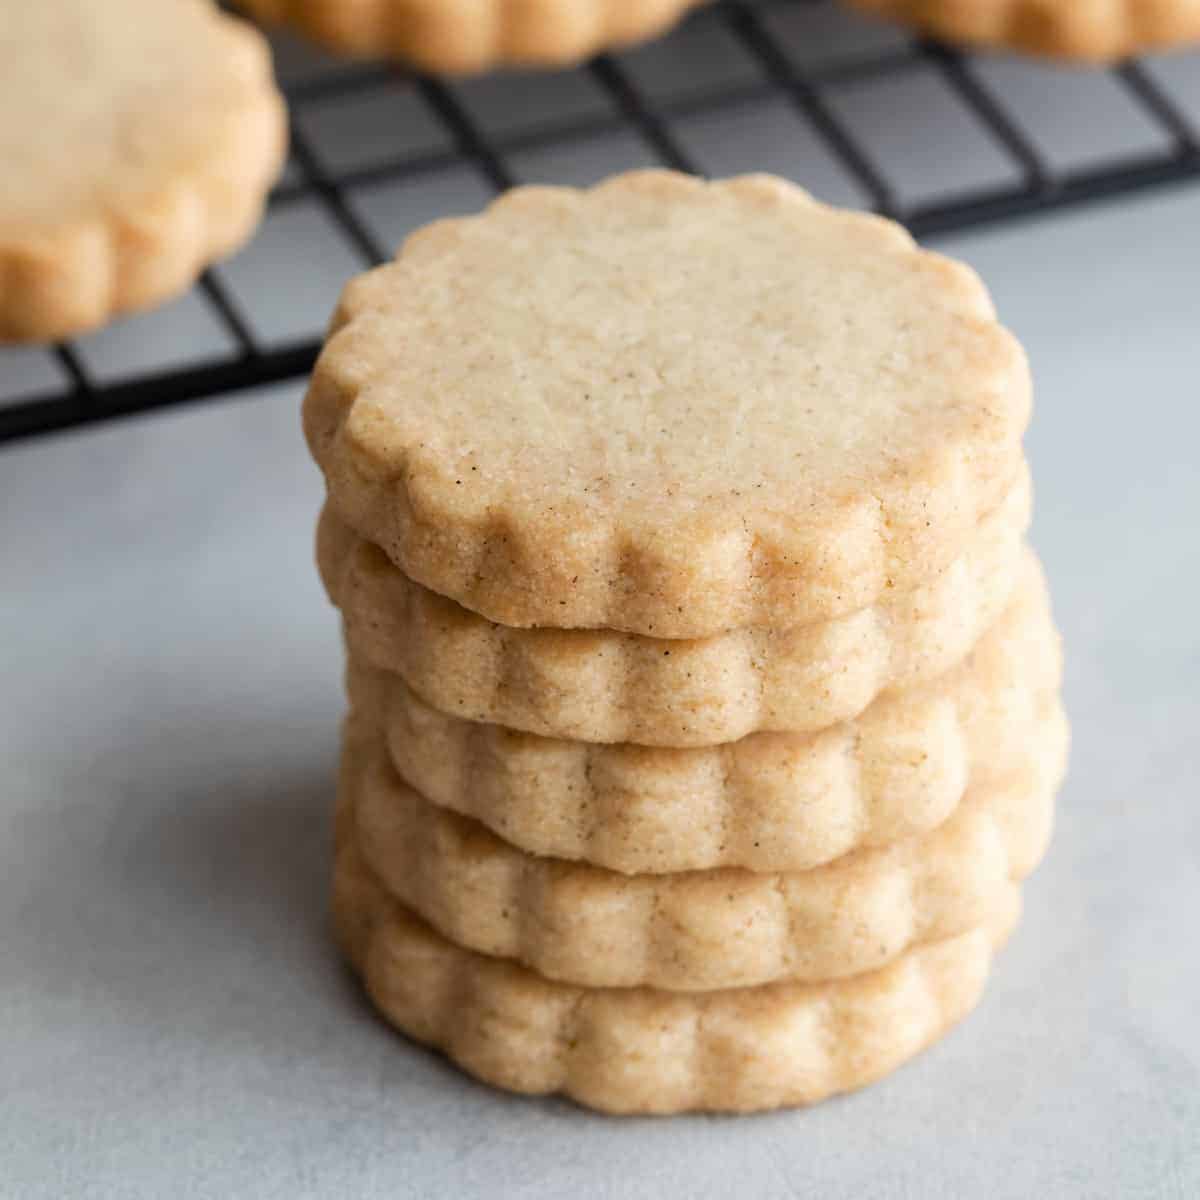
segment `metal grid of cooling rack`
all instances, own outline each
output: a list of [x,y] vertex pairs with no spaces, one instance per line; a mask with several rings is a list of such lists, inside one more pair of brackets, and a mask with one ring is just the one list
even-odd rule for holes
[[[50,348],[0,404],[0,441],[221,395],[304,375],[319,348],[321,324],[345,275],[385,259],[407,229],[445,211],[469,211],[496,191],[522,181],[586,182],[613,169],[656,162],[707,175],[764,167],[794,177],[825,198],[887,213],[927,237],[1200,175],[1200,58],[1185,79],[1159,62],[1129,62],[1107,72],[1064,71],[1002,58],[972,56],[864,21],[826,0],[718,0],[659,43],[565,72],[457,83],[413,76],[395,67],[339,62],[300,52],[301,65],[278,63],[292,113],[292,162],[270,200],[264,231],[243,255],[207,273],[184,302],[203,317],[205,337],[167,338],[157,354],[134,353],[132,363],[105,353],[104,336]],[[310,306],[308,326],[271,323],[277,293],[310,273],[310,258],[323,261],[329,285]],[[269,288],[245,268],[259,241],[271,242],[293,265]],[[152,316],[120,322],[124,345],[157,346]],[[969,178],[958,169],[965,158],[942,143],[948,129],[979,141]],[[335,252],[317,250],[305,223],[317,219],[338,244]],[[1068,138],[1056,124],[1067,110],[1093,114],[1081,138],[1078,122]],[[0,351],[0,379],[9,363],[31,351]],[[903,92],[909,109],[897,116],[896,99]]]

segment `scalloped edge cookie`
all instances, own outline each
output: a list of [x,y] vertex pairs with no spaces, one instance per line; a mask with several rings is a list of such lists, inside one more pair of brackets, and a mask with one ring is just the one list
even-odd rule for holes
[[[1027,362],[1017,340],[997,323],[988,292],[970,268],[917,247],[902,227],[880,218],[823,206],[793,184],[765,175],[708,183],[671,171],[634,171],[587,190],[540,187],[515,188],[475,217],[436,222],[410,236],[393,262],[352,280],[343,293],[304,403],[304,432],[339,516],[417,582],[495,621],[514,627],[608,628],[655,637],[704,637],[749,625],[796,626],[862,609],[889,590],[915,587],[955,559],[1018,478],[1032,394]],[[731,294],[732,312],[763,340],[762,354],[722,359],[752,392],[764,375],[762,428],[787,425],[790,441],[770,435],[780,461],[721,478],[720,491],[688,491],[694,476],[680,463],[650,479],[647,454],[662,458],[668,446],[619,423],[566,451],[550,440],[544,479],[514,461],[513,423],[558,438],[546,387],[564,404],[567,391],[594,402],[621,383],[615,410],[645,415],[644,395],[695,411],[698,330],[661,328],[645,365],[631,346],[615,359],[593,333],[578,342],[588,373],[577,381],[563,333],[552,354],[515,358],[511,346],[484,360],[464,327],[459,358],[418,372],[414,355],[423,327],[447,339],[443,301],[464,321],[489,319],[451,301],[475,279],[505,279],[498,267],[527,243],[547,249],[561,230],[562,258],[613,263],[616,245],[643,262],[651,245],[667,257],[711,226],[714,245],[745,229],[748,260],[823,255],[828,276],[846,280],[817,306],[784,303],[779,287],[761,291],[773,323],[745,316],[746,274]],[[816,483],[807,471],[794,472],[793,494],[781,490],[783,446],[812,457],[821,441],[796,433],[799,405],[785,416],[779,355],[790,365],[797,342],[775,331],[793,310],[796,327],[816,322],[838,377],[825,388],[819,362],[797,378],[798,395],[833,396],[824,425],[844,424],[845,462]],[[472,414],[463,426],[432,416],[424,396],[408,405],[395,362],[462,408],[465,378],[483,396],[486,373],[503,367],[512,402],[490,407],[491,432]],[[604,330],[606,312],[626,319],[640,280],[595,286],[593,266],[581,264],[571,319]],[[845,366],[846,322],[829,333],[834,291],[850,317],[879,294],[904,303],[904,313],[875,323],[879,343]],[[888,402],[897,425],[888,448],[863,432],[879,423],[879,379],[895,380]],[[741,411],[728,380],[704,400],[735,425]],[[674,353],[682,379],[666,382],[655,357]],[[627,454],[640,464],[636,489],[620,473]],[[698,441],[726,436],[705,420],[696,425]],[[863,388],[862,413],[836,397]],[[806,293],[815,286],[811,271],[788,282]],[[719,297],[707,296],[706,321],[717,320]],[[749,430],[746,450],[767,435]],[[703,485],[719,476],[714,456]],[[550,466],[571,454],[571,469]],[[710,357],[721,348],[701,338]]]
[[397,58],[436,74],[474,74],[496,66],[570,66],[604,50],[622,47],[661,34],[704,0],[498,0],[360,0],[352,5],[344,0],[235,0],[239,7],[265,23],[289,25],[332,50],[348,55]]
[[[213,69],[228,76],[227,103],[212,112],[213,136],[207,154],[182,172],[116,209],[97,204],[96,212],[52,228],[0,228],[0,342],[39,342],[64,339],[95,329],[118,315],[153,307],[186,290],[209,265],[238,248],[258,226],[269,190],[283,165],[287,143],[287,116],[283,100],[274,84],[269,47],[259,31],[207,4],[186,6],[211,12],[227,43],[226,62],[214,62]],[[122,136],[122,129],[108,130],[102,121],[96,136]],[[154,152],[152,147],[132,145],[134,158]],[[43,113],[44,136],[54,138],[54,130]],[[124,20],[128,14],[113,12],[111,20]],[[168,19],[178,21],[185,7]]]
[[383,733],[398,774],[432,803],[476,819],[525,853],[586,862],[625,874],[657,874],[730,867],[766,872],[809,870],[851,852],[927,832],[946,820],[964,795],[968,780],[1003,770],[1056,711],[1063,656],[1044,590],[1025,589],[959,667],[932,683],[880,699],[854,722],[837,724],[815,735],[757,734],[719,747],[682,749],[606,746],[544,738],[444,715],[421,701],[398,676],[349,662],[346,685],[356,722]]
[[1175,46],[1200,39],[1200,2],[1196,0],[971,0],[849,0],[857,8],[888,19],[904,22],[944,39],[997,47],[1007,47],[1032,54],[1096,63],[1110,62],[1146,50]]
[[652,987],[689,992],[758,985],[784,979],[823,981],[877,969],[915,945],[955,935],[980,922],[1009,883],[1022,880],[1042,857],[1051,832],[1054,795],[1065,768],[1068,728],[1061,707],[1004,774],[973,786],[947,821],[928,834],[854,854],[809,872],[758,874],[734,869],[632,877],[581,864],[531,856],[516,849],[476,822],[432,805],[401,782],[378,738],[343,774],[342,825],[353,823],[355,845],[384,887],[453,942],[488,955],[516,960],[548,978],[590,987]]
[[786,984],[694,994],[638,989],[589,990],[549,981],[522,967],[456,947],[385,894],[350,846],[343,848],[335,868],[333,909],[339,943],[379,1012],[403,1034],[441,1050],[468,1073],[493,1086],[524,1094],[562,1093],[587,1106],[611,1113],[668,1114],[694,1110],[744,1112],[808,1104],[870,1083],[891,1072],[945,1033],[974,1007],[982,994],[994,952],[1008,936],[1020,915],[1020,893],[1014,885],[1005,888],[980,928],[909,951],[883,969],[832,983]]
[[592,742],[684,747],[725,743],[759,731],[807,732],[857,716],[881,693],[931,680],[958,664],[1007,607],[1014,589],[1029,580],[1037,570],[1021,540],[1031,514],[1031,488],[1027,471],[1001,507],[984,519],[968,549],[936,578],[909,592],[889,591],[878,605],[829,621],[790,629],[750,628],[698,640],[665,640],[607,631],[516,629],[496,624],[409,580],[377,547],[357,537],[326,507],[318,526],[317,563],[328,594],[342,614],[347,644],[353,657],[398,674],[423,701],[445,713],[546,736]]

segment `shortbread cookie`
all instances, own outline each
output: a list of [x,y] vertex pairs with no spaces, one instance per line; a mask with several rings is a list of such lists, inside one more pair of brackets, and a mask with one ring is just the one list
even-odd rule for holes
[[857,7],[886,17],[903,20],[944,39],[1018,49],[1026,52],[1093,62],[1110,61],[1150,49],[1166,47],[1200,39],[1200,0],[851,0]]
[[772,872],[807,870],[860,848],[883,845],[932,830],[949,816],[964,794],[968,778],[985,779],[1003,773],[1055,717],[1062,655],[1043,589],[1026,588],[960,666],[935,682],[878,700],[859,718],[810,735],[758,734],[727,745],[690,749],[607,746],[543,738],[447,716],[422,703],[398,676],[350,662],[346,679],[356,724],[384,732],[396,770],[416,791],[442,807],[479,819],[500,837],[529,853],[586,862],[628,874],[655,874],[726,867]]
[[968,1013],[982,993],[993,951],[1015,923],[1020,904],[1017,888],[1008,886],[981,928],[912,950],[880,970],[841,981],[682,994],[646,989],[588,990],[549,981],[515,964],[473,953],[454,945],[387,897],[349,846],[339,856],[335,874],[334,909],[340,942],[381,1013],[403,1033],[440,1049],[469,1073],[492,1085],[523,1093],[562,1092],[583,1104],[610,1112],[663,1114],[691,1110],[748,1111],[810,1103],[873,1082],[916,1054]]
[[549,978],[595,987],[651,986],[681,991],[757,985],[781,979],[825,980],[877,969],[916,944],[952,936],[978,923],[1008,884],[1023,879],[1044,853],[1052,821],[1053,796],[1064,766],[1067,740],[1064,716],[1058,709],[1006,774],[972,787],[947,822],[930,833],[848,856],[813,871],[762,875],[734,869],[630,877],[585,865],[525,855],[478,823],[432,805],[398,779],[381,742],[362,761],[344,803],[352,813],[356,845],[385,887],[452,941],[486,954],[517,960]]
[[6,4],[0,26],[0,161],[5,179],[0,195],[0,341],[59,339],[98,326],[116,314],[157,304],[187,287],[208,264],[233,250],[252,232],[285,153],[287,115],[274,85],[266,42],[251,26],[222,14],[207,0],[47,0]]
[[898,224],[826,207],[789,183],[761,175],[711,183],[661,170],[622,175],[589,191],[534,186],[509,192],[479,217],[437,222],[409,238],[396,261],[354,280],[344,292],[305,402],[305,432],[338,514],[417,582],[505,625],[616,629],[657,638],[703,637],[745,626],[790,627],[855,611],[928,580],[958,557],[1019,476],[1031,391],[1024,354],[996,320],[985,288],[968,268],[917,248]]
[[400,674],[419,696],[443,712],[551,737],[681,747],[724,743],[761,730],[812,731],[858,715],[882,692],[933,679],[960,661],[1003,611],[1018,580],[1037,571],[1020,539],[1030,516],[1030,486],[1027,473],[1000,508],[984,520],[966,551],[931,582],[909,591],[890,591],[875,605],[844,616],[791,629],[749,628],[693,640],[667,640],[607,631],[520,629],[497,625],[410,581],[377,547],[355,536],[327,508],[318,527],[318,561],[329,596],[343,613],[348,648],[363,661]]
[[475,73],[497,65],[569,65],[605,49],[623,46],[661,33],[702,0],[370,0],[368,0],[237,0],[238,5],[263,21],[287,23],[334,50],[350,55],[399,58],[429,71],[454,74]]

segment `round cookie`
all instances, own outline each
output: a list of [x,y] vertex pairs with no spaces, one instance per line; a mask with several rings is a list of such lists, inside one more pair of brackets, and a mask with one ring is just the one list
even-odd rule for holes
[[236,0],[240,7],[264,22],[288,24],[335,51],[350,55],[399,58],[436,73],[470,74],[501,65],[567,66],[603,50],[626,45],[661,33],[702,0],[356,0]]
[[0,193],[0,341],[40,341],[68,337],[98,326],[117,314],[156,305],[186,288],[208,264],[235,249],[253,231],[286,149],[286,112],[274,86],[267,43],[251,26],[220,13],[208,0],[57,0],[6,5],[0,33],[0,155],[6,183]]
[[526,855],[467,818],[432,805],[398,780],[381,742],[346,769],[340,805],[359,852],[385,887],[451,941],[484,954],[518,961],[544,976],[589,987],[657,987],[679,992],[759,985],[783,979],[826,981],[880,968],[914,946],[960,933],[979,923],[1009,885],[1024,878],[1040,860],[1050,835],[1054,794],[1064,769],[1067,743],[1065,718],[1059,708],[1005,773],[975,783],[947,821],[930,833],[853,854],[811,871],[766,875],[733,869],[631,877],[584,865]]
[[1015,587],[1038,571],[1021,538],[1030,517],[1031,493],[1026,474],[999,509],[984,519],[968,548],[941,574],[911,590],[886,592],[876,604],[851,614],[790,629],[747,628],[703,639],[667,640],[609,631],[516,629],[491,622],[410,581],[376,546],[352,535],[327,507],[318,529],[318,562],[329,596],[341,610],[351,656],[402,676],[417,695],[442,712],[551,737],[597,742],[682,747],[726,743],[760,730],[811,731],[857,716],[881,693],[935,678],[961,660],[1003,612]]
[[1018,343],[996,323],[988,293],[970,269],[919,249],[899,226],[872,216],[829,209],[786,181],[754,176],[708,184],[670,171],[622,175],[589,191],[539,187],[511,191],[478,217],[438,222],[410,236],[396,261],[356,279],[344,292],[305,402],[305,431],[338,515],[418,583],[507,626],[613,629],[660,638],[704,637],[747,626],[791,627],[864,609],[889,590],[914,588],[957,558],[1018,477],[1030,399],[1028,369]]
[[850,0],[855,6],[872,13],[908,23],[946,40],[1016,49],[1033,54],[1092,62],[1112,61],[1143,51],[1171,46],[1200,39],[1200,0],[968,0]]
[[1044,589],[1024,588],[961,665],[931,683],[880,698],[858,718],[809,735],[758,734],[720,746],[682,749],[606,746],[540,737],[445,715],[421,701],[398,677],[351,660],[346,674],[354,729],[381,731],[400,777],[433,803],[480,821],[504,840],[530,854],[583,861],[625,874],[661,874],[732,866],[761,872],[806,871],[859,849],[883,845],[930,831],[948,818],[963,797],[970,778],[994,777],[1022,755],[1057,713],[1062,656]]
[[681,994],[641,988],[590,990],[548,981],[527,969],[455,946],[384,894],[351,847],[342,848],[335,871],[334,912],[341,946],[380,1012],[403,1033],[442,1050],[467,1072],[494,1086],[525,1093],[562,1092],[582,1104],[612,1113],[671,1113],[695,1110],[744,1112],[811,1103],[865,1085],[890,1072],[947,1031],[973,1008],[983,989],[993,953],[1017,921],[1019,890],[1009,885],[978,929],[912,950],[880,970],[839,981]]

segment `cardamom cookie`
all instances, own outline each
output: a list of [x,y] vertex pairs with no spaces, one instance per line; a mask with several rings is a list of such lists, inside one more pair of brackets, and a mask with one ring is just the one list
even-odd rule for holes
[[703,639],[667,640],[609,631],[517,629],[496,624],[410,581],[377,547],[352,534],[327,508],[318,527],[318,562],[329,596],[342,611],[347,643],[353,657],[401,675],[417,695],[442,712],[552,737],[678,747],[721,744],[760,730],[811,731],[857,716],[882,692],[933,679],[959,662],[1000,615],[1017,585],[1038,570],[1021,540],[1031,512],[1029,477],[1025,475],[998,510],[984,519],[966,551],[938,576],[912,590],[887,592],[876,604],[855,613],[791,629],[747,628]]
[[431,802],[481,821],[501,838],[531,854],[584,861],[626,874],[658,874],[735,866],[758,872],[807,871],[860,848],[883,845],[930,831],[951,816],[969,782],[1002,774],[1055,719],[1062,654],[1043,588],[1021,588],[1001,620],[985,635],[961,665],[931,683],[881,697],[858,718],[809,735],[759,733],[725,745],[688,749],[607,746],[545,738],[447,716],[424,704],[399,677],[350,660],[347,677],[354,726],[381,730],[401,778]]
[[859,9],[912,24],[936,36],[950,40],[1016,49],[1034,54],[1094,62],[1111,61],[1151,49],[1162,48],[1200,39],[1200,4],[1195,0],[851,0]]
[[909,951],[882,969],[835,982],[778,984],[687,995],[643,988],[590,990],[553,982],[513,963],[484,956],[452,944],[385,894],[349,845],[339,854],[334,883],[334,911],[341,945],[380,1012],[406,1035],[440,1049],[469,1073],[494,1086],[525,1093],[564,1093],[582,1104],[613,1113],[674,1113],[692,1110],[747,1111],[806,1104],[865,1085],[891,1072],[947,1031],[973,1008],[982,992],[994,950],[1006,937],[1019,915],[1019,892],[1009,885],[979,928]]
[[783,979],[823,981],[877,969],[916,945],[960,933],[980,922],[1010,884],[1024,878],[1041,858],[1050,835],[1054,794],[1065,766],[1066,721],[1059,708],[1005,773],[974,784],[946,822],[929,833],[847,856],[812,871],[764,875],[735,869],[634,877],[520,852],[474,821],[431,804],[398,779],[381,741],[349,771],[350,794],[339,801],[352,815],[356,847],[386,888],[453,942],[488,955],[516,960],[550,978],[592,987],[654,987],[686,992],[757,985]]
[[399,58],[432,72],[457,74],[474,73],[499,65],[562,66],[572,64],[606,49],[627,45],[661,33],[702,0],[356,0],[237,0],[239,6],[265,22],[286,23],[334,50],[351,55]]
[[234,250],[253,230],[285,154],[287,114],[274,86],[267,43],[251,26],[221,14],[209,0],[50,0],[6,5],[0,29],[0,153],[5,182],[0,194],[0,341],[40,341],[68,337],[100,325],[117,314],[156,305],[186,288],[208,264]]
[[748,626],[788,628],[857,611],[891,591],[915,588],[956,559],[1020,477],[1031,386],[1023,351],[997,322],[985,288],[967,267],[917,248],[900,226],[873,216],[828,208],[785,181],[761,175],[709,183],[663,170],[622,175],[590,190],[538,187],[513,190],[478,217],[436,222],[410,237],[396,260],[348,284],[305,400],[305,431],[338,515],[420,584],[504,625],[615,629],[659,638],[698,638]]

